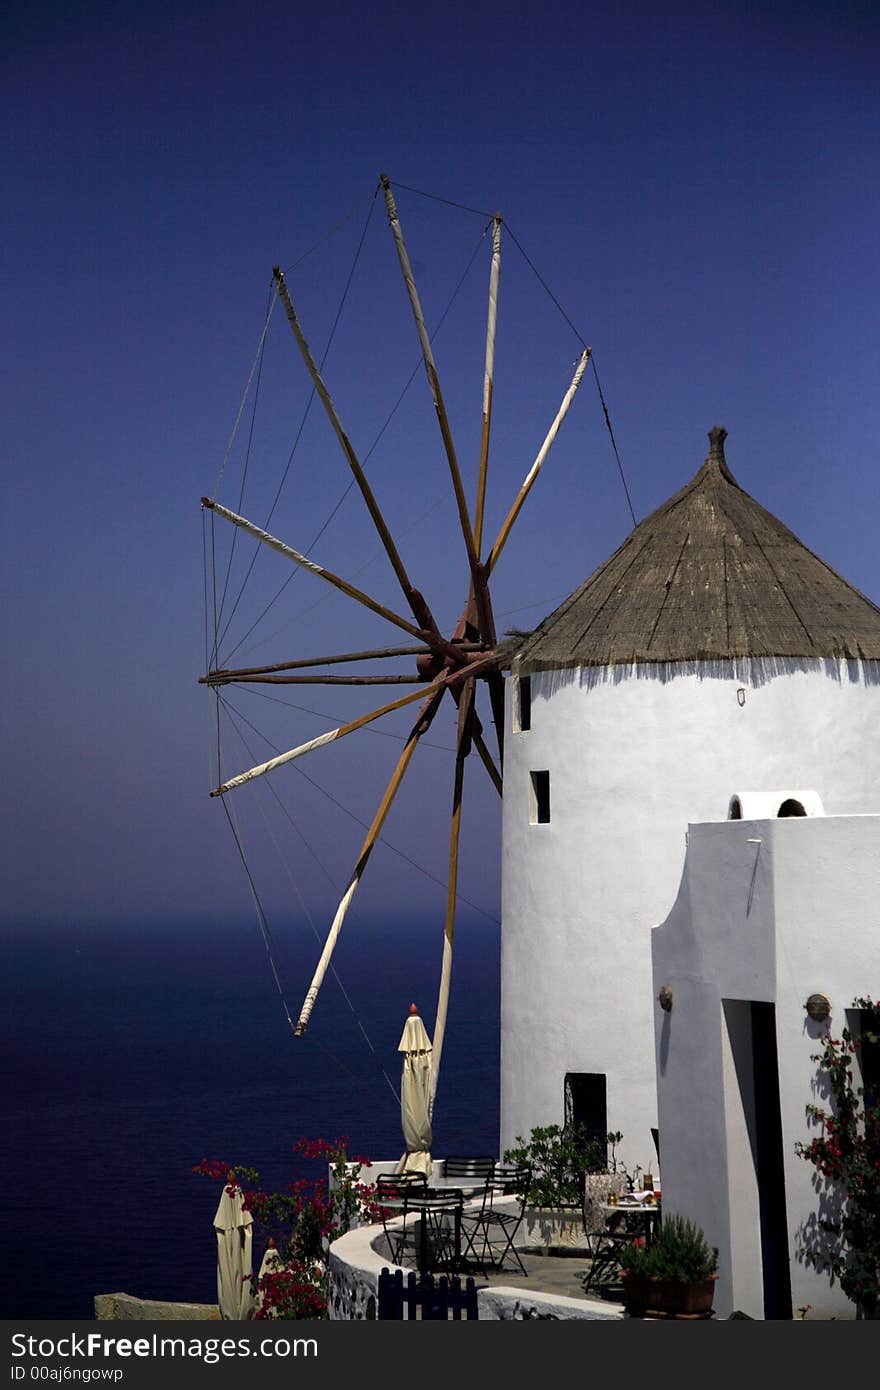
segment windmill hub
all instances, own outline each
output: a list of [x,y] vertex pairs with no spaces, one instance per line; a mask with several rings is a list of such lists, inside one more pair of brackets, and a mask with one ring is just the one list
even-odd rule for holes
[[424,681],[428,682],[433,681],[450,661],[433,652],[429,652],[417,657],[416,664],[419,677]]

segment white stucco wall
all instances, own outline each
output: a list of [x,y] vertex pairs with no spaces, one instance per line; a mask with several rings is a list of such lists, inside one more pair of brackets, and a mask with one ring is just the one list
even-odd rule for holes
[[[629,1164],[653,1161],[651,1129],[656,1123],[650,929],[665,918],[680,883],[688,822],[724,820],[733,792],[804,788],[817,791],[828,814],[876,811],[880,765],[878,664],[779,662],[725,667],[697,665],[682,673],[651,667],[585,669],[532,675],[531,730],[519,733],[511,729],[512,677],[508,683],[503,830],[501,999],[501,1150],[535,1125],[563,1121],[566,1072],[602,1072],[607,1075],[608,1125],[624,1133],[623,1156]],[[551,823],[530,825],[529,773],[549,770]]]
[[[664,985],[673,991],[673,1008],[667,1013],[654,1001],[664,1212],[677,1211],[697,1221],[720,1253],[715,1307],[722,1316],[735,1309],[763,1317],[763,1284],[754,1155],[746,1118],[750,1101],[748,1000],[775,1004],[784,1176],[793,1310],[811,1304],[811,1317],[853,1317],[854,1306],[798,1256],[801,1229],[817,1212],[812,1166],[795,1154],[795,1143],[811,1137],[804,1106],[817,1099],[815,1053],[826,1026],[838,1036],[854,997],[876,992],[880,967],[880,815],[692,824],[680,892],[666,921],[653,932],[653,995]],[[810,1021],[803,1006],[812,993],[826,994],[833,1007],[828,1026]]]

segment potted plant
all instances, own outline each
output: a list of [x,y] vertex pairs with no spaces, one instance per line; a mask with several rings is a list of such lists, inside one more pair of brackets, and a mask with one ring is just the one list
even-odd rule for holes
[[532,1128],[528,1142],[517,1135],[517,1146],[504,1153],[505,1162],[528,1168],[532,1176],[524,1217],[525,1227],[529,1244],[552,1251],[556,1249],[563,1251],[584,1249],[588,1243],[584,1228],[583,1207],[585,1193],[595,1201],[604,1201],[612,1191],[618,1195],[627,1189],[627,1176],[615,1158],[615,1147],[622,1137],[621,1133],[609,1133],[603,1140],[592,1138],[583,1127],[551,1125]]
[[709,1246],[701,1229],[694,1223],[678,1215],[666,1217],[650,1245],[639,1239],[624,1247],[620,1256],[624,1301],[627,1311],[633,1314],[658,1313],[666,1315],[710,1315],[717,1276],[717,1248]]

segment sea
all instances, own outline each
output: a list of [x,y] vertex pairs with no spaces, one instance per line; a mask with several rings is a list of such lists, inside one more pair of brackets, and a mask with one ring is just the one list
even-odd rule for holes
[[[403,922],[354,924],[338,964],[339,980],[328,974],[304,1039],[294,1038],[257,924],[62,924],[7,927],[0,938],[6,999],[0,1040],[3,1110],[0,1150],[4,1180],[0,1191],[4,1318],[92,1319],[97,1294],[122,1292],[149,1299],[216,1303],[216,1245],[212,1225],[221,1185],[191,1171],[204,1158],[256,1167],[266,1190],[284,1190],[292,1181],[327,1171],[294,1151],[298,1139],[347,1137],[349,1152],[374,1160],[400,1157],[403,1147],[397,1090],[401,1061],[397,1048],[411,1001],[431,1030],[436,1004],[443,925]],[[472,930],[457,931],[449,1013],[434,1120],[434,1152],[497,1153],[499,1129],[499,938],[496,926],[481,919]],[[290,941],[274,942],[285,1000],[295,1018],[319,952],[314,940],[291,932]]]

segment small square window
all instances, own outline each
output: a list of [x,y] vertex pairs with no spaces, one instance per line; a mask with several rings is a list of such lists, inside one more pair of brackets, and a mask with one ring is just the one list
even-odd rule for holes
[[550,786],[548,770],[530,771],[530,824],[542,824],[550,822]]
[[528,676],[516,677],[514,682],[513,727],[514,732],[524,732],[530,730],[531,724],[531,678]]

